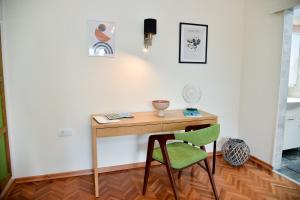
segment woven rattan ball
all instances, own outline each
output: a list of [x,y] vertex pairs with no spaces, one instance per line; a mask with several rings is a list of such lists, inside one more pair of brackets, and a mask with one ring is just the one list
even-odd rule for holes
[[246,143],[242,140],[238,139],[231,139],[231,138],[226,142],[224,143],[222,147],[223,157],[225,161],[234,166],[240,166],[242,165],[249,159],[250,155],[250,150]]

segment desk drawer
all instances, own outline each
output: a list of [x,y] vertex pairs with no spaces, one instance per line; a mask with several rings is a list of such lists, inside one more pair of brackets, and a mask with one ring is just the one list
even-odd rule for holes
[[97,129],[97,137],[110,137],[114,136],[131,135],[140,135],[150,133],[158,132],[162,132],[162,125],[160,124],[153,124],[155,125],[151,125],[133,126],[126,126],[122,127],[110,128]]
[[217,123],[217,121],[212,119],[213,120],[202,120],[196,121],[173,123],[168,123],[162,124],[162,128],[163,132],[171,131],[184,130],[188,126],[192,126],[208,124],[212,124]]

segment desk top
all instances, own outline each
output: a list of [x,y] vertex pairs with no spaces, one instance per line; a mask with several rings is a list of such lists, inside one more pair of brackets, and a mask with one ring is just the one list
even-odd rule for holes
[[205,111],[201,111],[201,116],[195,117],[185,117],[182,112],[182,110],[167,110],[163,113],[165,113],[165,117],[159,117],[157,116],[155,111],[145,112],[138,112],[132,113],[134,116],[134,118],[128,118],[122,119],[118,122],[114,123],[100,124],[94,119],[93,120],[93,116],[97,116],[98,115],[93,115],[91,121],[92,119],[92,128],[111,128],[122,127],[138,125],[162,124],[168,123],[181,122],[186,122],[204,120],[217,120],[217,116],[206,112]]

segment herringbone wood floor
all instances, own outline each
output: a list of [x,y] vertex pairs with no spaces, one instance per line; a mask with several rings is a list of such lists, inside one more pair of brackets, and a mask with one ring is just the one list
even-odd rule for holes
[[[238,168],[231,167],[223,161],[222,157],[218,157],[215,179],[220,199],[227,200],[237,200],[252,199],[256,200],[269,199],[274,199],[293,200],[300,199],[300,186],[291,182],[284,178],[274,173],[265,170],[250,161],[242,167]],[[142,196],[142,188],[144,172],[144,168],[111,173],[102,174],[99,181],[100,191],[100,196],[99,200],[169,200],[174,199],[172,191],[164,166],[158,166],[151,169],[148,188],[146,196]],[[9,200],[25,200],[29,199],[44,200],[56,200],[60,199],[69,200],[86,200],[95,199],[94,195],[92,175],[76,177],[35,182],[29,183],[17,184],[8,197]],[[181,179],[176,181],[177,187],[179,188],[181,200],[215,199],[214,198],[208,177],[206,172],[198,166],[194,166],[183,171]]]

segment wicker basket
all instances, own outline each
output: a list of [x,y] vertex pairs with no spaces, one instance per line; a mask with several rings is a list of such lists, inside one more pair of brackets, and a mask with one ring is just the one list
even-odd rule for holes
[[238,139],[231,139],[231,138],[226,142],[224,143],[222,147],[223,157],[225,161],[234,166],[240,166],[242,165],[249,159],[250,155],[250,150],[246,143],[242,140]]

